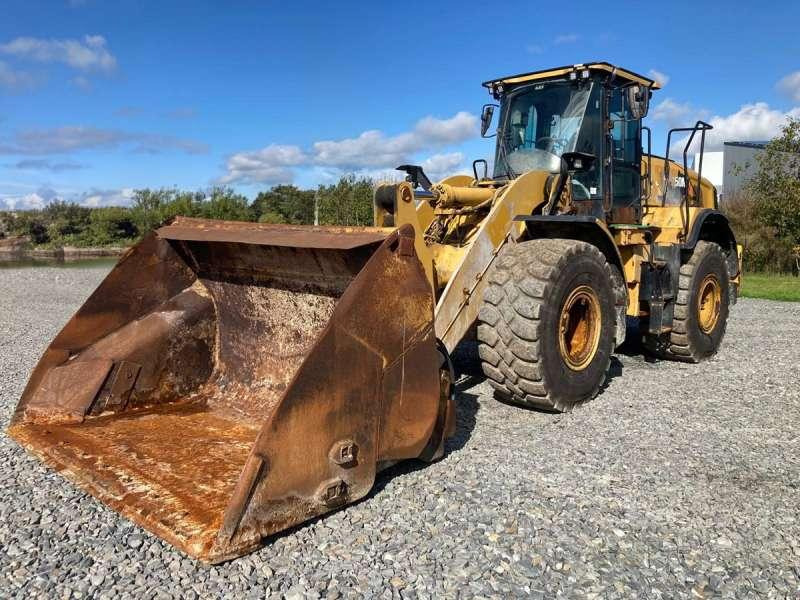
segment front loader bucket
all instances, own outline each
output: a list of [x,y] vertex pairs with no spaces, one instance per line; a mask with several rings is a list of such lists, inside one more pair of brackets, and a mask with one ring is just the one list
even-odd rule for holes
[[362,497],[371,489],[377,470],[404,458],[437,459],[453,422],[453,409],[433,329],[433,299],[408,226],[395,230],[294,227],[178,218],[131,248],[49,346],[30,378],[8,430],[19,443],[100,500],[183,551],[206,562],[219,562],[258,548],[263,538]]

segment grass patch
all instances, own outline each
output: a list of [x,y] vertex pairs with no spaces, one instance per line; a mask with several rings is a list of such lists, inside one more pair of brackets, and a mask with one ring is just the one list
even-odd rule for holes
[[744,273],[740,293],[741,297],[768,299],[772,300],[800,302],[800,278],[791,275],[760,273]]

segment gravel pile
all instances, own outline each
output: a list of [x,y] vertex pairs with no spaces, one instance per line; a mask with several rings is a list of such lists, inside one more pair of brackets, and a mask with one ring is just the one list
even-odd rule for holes
[[[615,376],[597,399],[571,415],[552,415],[503,405],[491,399],[488,386],[469,365],[469,347],[459,353],[458,431],[444,460],[429,467],[407,462],[381,475],[372,494],[364,501],[278,537],[259,552],[220,566],[207,567],[190,560],[65,482],[0,433],[0,597],[195,598],[485,597],[668,598],[739,597],[792,598],[800,594],[800,305],[743,299],[734,309],[722,352],[703,366],[647,362],[634,346],[614,360]],[[0,425],[5,428],[30,371],[48,342],[106,272],[101,269],[0,269]]]

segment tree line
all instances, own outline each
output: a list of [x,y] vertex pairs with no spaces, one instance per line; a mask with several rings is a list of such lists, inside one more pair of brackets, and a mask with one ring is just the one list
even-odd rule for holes
[[360,226],[372,225],[372,201],[374,182],[369,178],[346,175],[334,184],[307,190],[291,185],[279,185],[258,194],[252,201],[228,187],[216,187],[206,191],[188,191],[171,188],[134,190],[130,207],[87,207],[64,201],[54,201],[40,210],[0,211],[0,236],[27,236],[36,246],[51,247],[72,246],[76,247],[127,246],[175,216],[182,216],[268,223],[311,224]]
[[[194,192],[175,189],[141,189],[134,192],[131,207],[90,208],[67,202],[54,202],[39,210],[0,212],[0,236],[28,236],[35,245],[87,247],[130,244],[176,215],[207,218],[270,223],[309,224],[333,225],[363,226],[372,224],[373,180],[349,175],[341,178],[337,183],[309,190],[290,185],[279,185],[260,193],[251,201],[229,188],[220,187]],[[738,241],[744,248],[743,259],[745,271],[797,272],[800,267],[800,119],[789,119],[779,136],[768,143],[764,151],[757,156],[755,173],[740,193],[723,199],[721,208],[728,216]]]
[[756,155],[754,175],[749,178],[741,192],[723,200],[722,209],[728,216],[738,242],[744,246],[743,261],[745,270],[753,272],[767,271],[798,274],[800,267],[800,119],[790,118],[779,135],[767,144],[764,151]]

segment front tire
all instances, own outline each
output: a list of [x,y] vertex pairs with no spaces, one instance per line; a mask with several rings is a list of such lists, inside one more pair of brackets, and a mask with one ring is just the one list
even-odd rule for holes
[[483,370],[499,399],[526,406],[558,411],[570,411],[575,405],[595,397],[607,376],[614,344],[616,318],[613,270],[599,250],[591,244],[570,239],[539,239],[520,243],[506,248],[491,273],[479,316],[478,339]]

